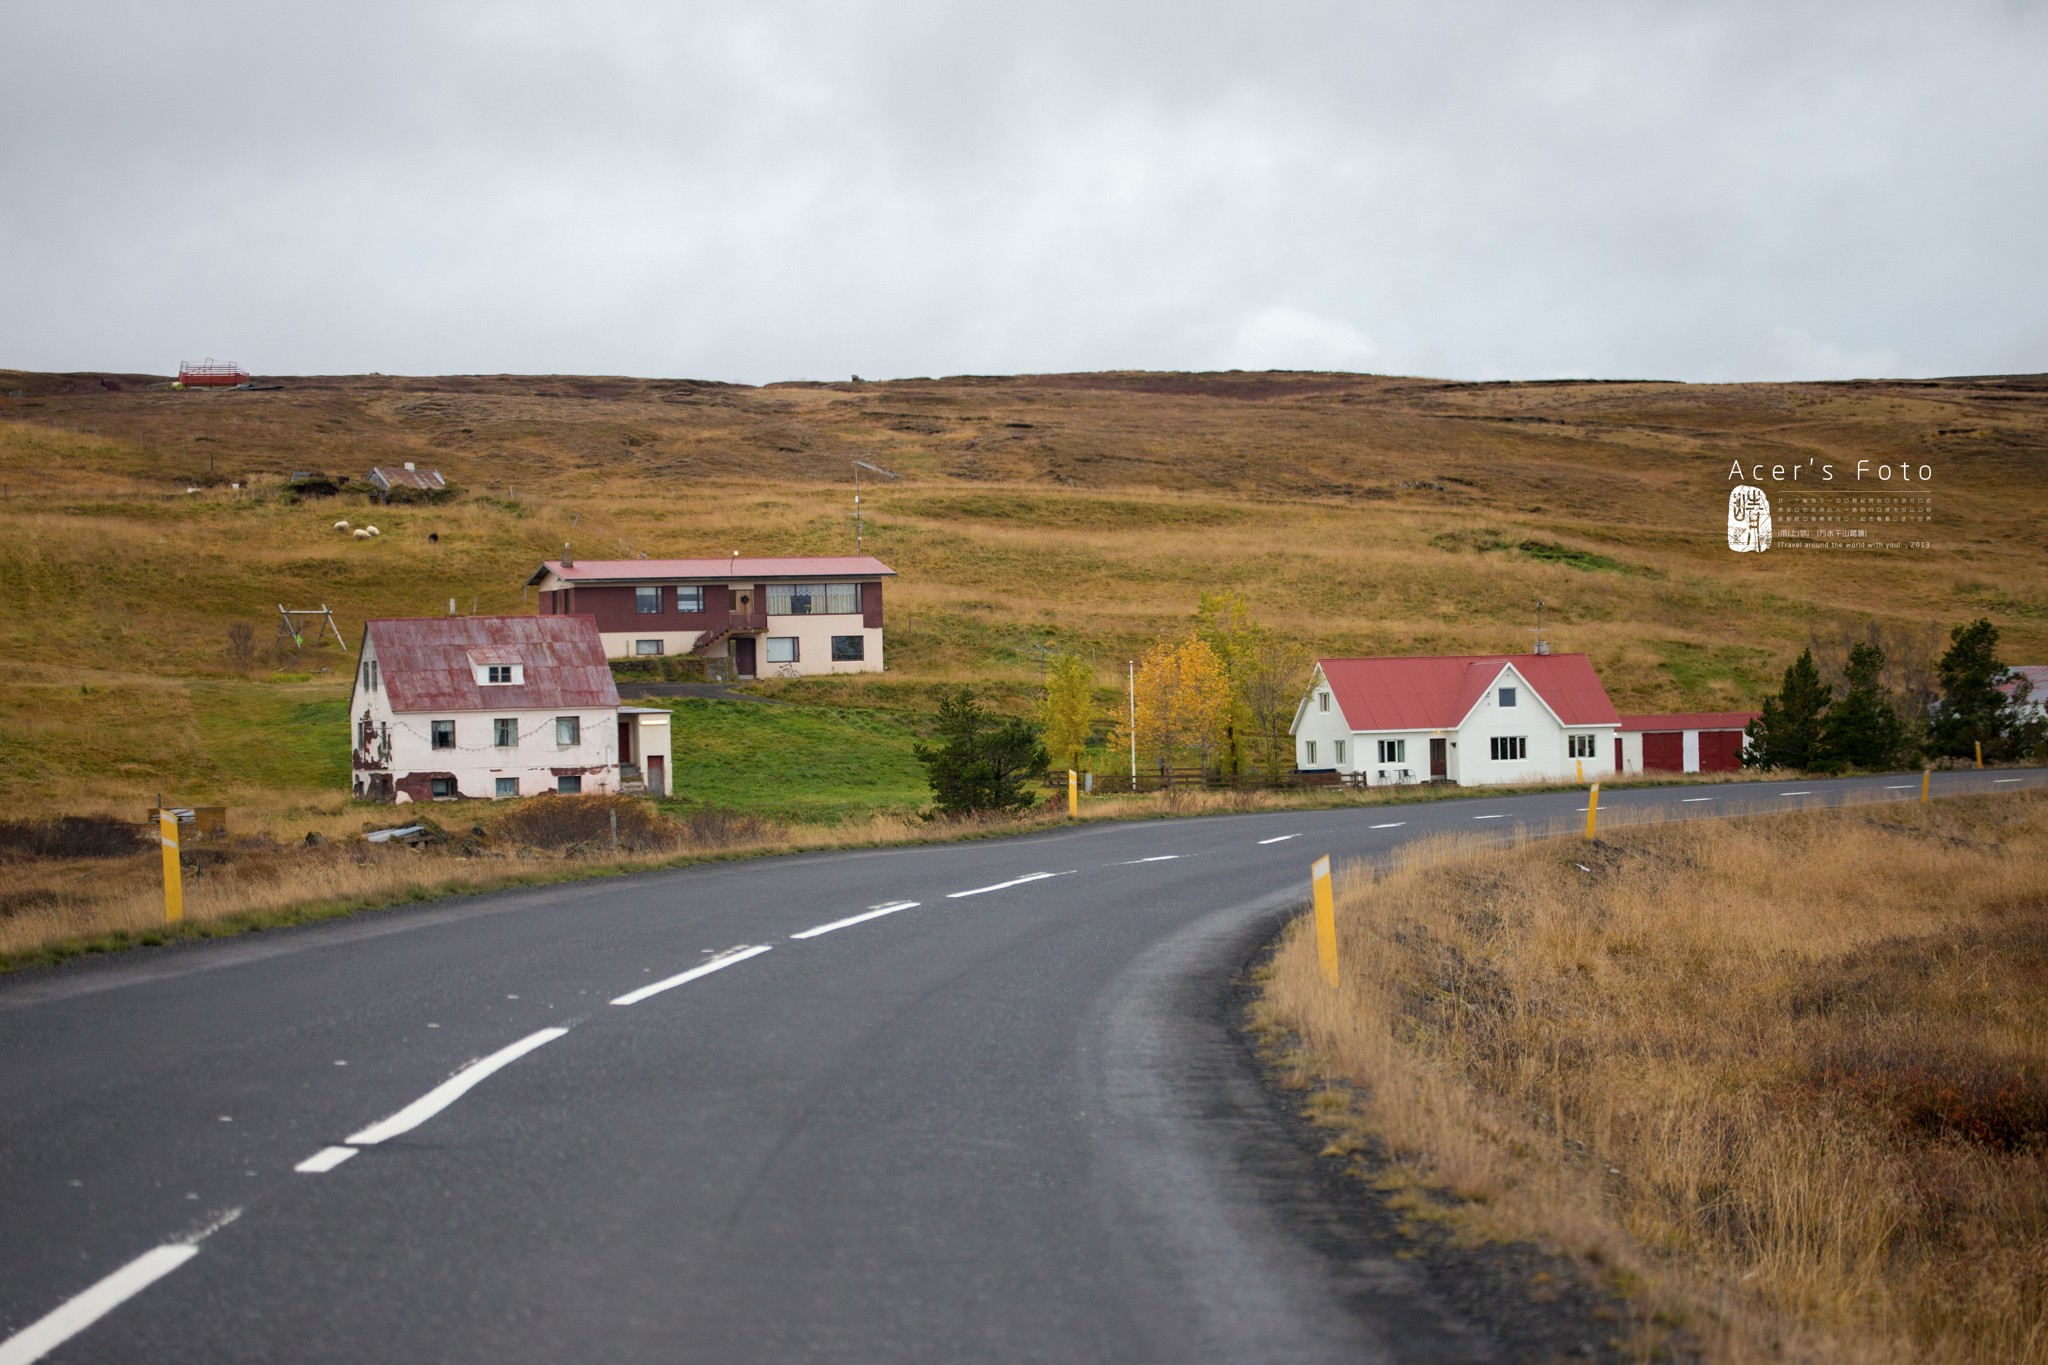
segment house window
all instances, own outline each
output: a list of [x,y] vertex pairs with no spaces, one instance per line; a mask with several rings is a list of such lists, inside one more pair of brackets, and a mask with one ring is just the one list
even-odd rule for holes
[[642,586],[635,588],[636,613],[641,614],[659,614],[661,610],[661,588],[657,586]]
[[557,776],[557,794],[580,794],[582,790],[582,777],[578,775]]
[[1377,742],[1378,763],[1406,763],[1405,739],[1383,740]]
[[798,641],[796,637],[766,637],[766,661],[770,663],[794,663],[799,661]]
[[455,732],[455,722],[451,719],[430,721],[430,745],[433,750],[452,750],[456,747]]
[[1517,706],[1517,689],[1513,687],[1503,687],[1498,690],[1498,705],[1503,708],[1511,708]]
[[455,799],[459,794],[455,779],[446,777],[430,778],[430,793],[433,799]]
[[1327,691],[1319,693],[1319,711],[1327,713],[1330,708],[1330,695]]
[[497,777],[495,781],[495,797],[500,798],[510,798],[519,796],[519,779],[512,777]]
[[558,746],[566,748],[580,746],[580,716],[559,716],[555,720],[556,741]]
[[858,613],[861,609],[861,586],[856,583],[836,583],[824,585],[825,611],[831,614],[847,614]]
[[860,661],[864,659],[864,637],[859,635],[842,636],[831,636],[831,658],[835,661]]
[[518,746],[518,724],[516,718],[495,718],[493,722],[494,746],[502,748],[513,748]]
[[1527,736],[1497,736],[1490,739],[1491,758],[1496,761],[1521,761],[1527,759]]
[[664,642],[659,639],[636,639],[634,649],[636,656],[659,656],[664,654]]
[[1568,736],[1568,757],[1579,758],[1591,758],[1595,756],[1596,736],[1589,734]]
[[488,665],[487,670],[487,675],[484,681],[488,684],[511,684],[514,680],[514,672],[512,667],[508,665]]
[[675,609],[679,612],[700,612],[704,610],[704,590],[702,586],[679,586],[674,587],[675,601]]
[[813,614],[821,609],[823,593],[820,585],[798,584],[770,584],[768,588],[768,613],[784,615]]
[[1340,739],[1333,741],[1333,762],[1339,765],[1345,763],[1346,751],[1346,741]]
[[374,660],[366,660],[362,666],[362,681],[365,689],[373,691],[378,689],[378,663]]
[[1305,741],[1306,761],[1310,764],[1314,764],[1317,760],[1317,742],[1313,740]]

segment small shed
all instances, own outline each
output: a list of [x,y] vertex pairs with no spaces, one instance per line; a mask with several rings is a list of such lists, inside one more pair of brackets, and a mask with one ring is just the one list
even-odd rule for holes
[[428,497],[447,492],[449,486],[443,476],[436,470],[422,470],[409,460],[400,468],[376,467],[371,470],[368,477],[369,483],[383,501],[389,502],[393,496]]
[[1740,770],[1746,740],[1744,731],[1758,712],[1622,715],[1619,733],[1624,774],[1730,772]]

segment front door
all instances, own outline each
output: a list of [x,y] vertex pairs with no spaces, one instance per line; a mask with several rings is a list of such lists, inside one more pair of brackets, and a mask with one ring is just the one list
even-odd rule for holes
[[733,641],[733,652],[735,663],[736,676],[750,678],[756,675],[756,638],[751,636],[736,636]]
[[632,745],[632,722],[622,717],[618,722],[618,758],[621,765],[631,764],[635,761]]
[[1430,774],[1433,780],[1447,778],[1447,738],[1439,737],[1430,739]]
[[663,757],[657,754],[648,756],[647,762],[646,778],[649,794],[655,796],[666,796],[665,781],[665,763]]

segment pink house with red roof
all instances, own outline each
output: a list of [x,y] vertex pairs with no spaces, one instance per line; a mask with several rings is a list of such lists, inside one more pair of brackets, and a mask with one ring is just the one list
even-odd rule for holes
[[877,671],[883,670],[883,582],[896,571],[872,556],[746,557],[577,561],[565,551],[561,560],[544,562],[526,582],[539,590],[540,615],[589,615],[595,619],[606,657],[616,659],[693,653],[720,662],[719,668],[741,678]]
[[398,802],[530,796],[553,793],[665,791],[670,763],[669,711],[622,705],[592,618],[561,615],[379,618],[366,622],[350,702],[352,790],[357,797]]
[[1620,719],[1585,654],[1546,654],[1320,659],[1292,727],[1300,770],[1329,772],[1372,786],[1445,781],[1465,786],[1599,780],[1617,772]]

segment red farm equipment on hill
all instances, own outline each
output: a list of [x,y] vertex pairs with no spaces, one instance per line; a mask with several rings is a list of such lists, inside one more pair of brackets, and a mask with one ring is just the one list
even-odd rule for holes
[[231,387],[249,381],[250,373],[234,362],[218,362],[209,357],[201,362],[181,362],[177,382],[186,387]]

